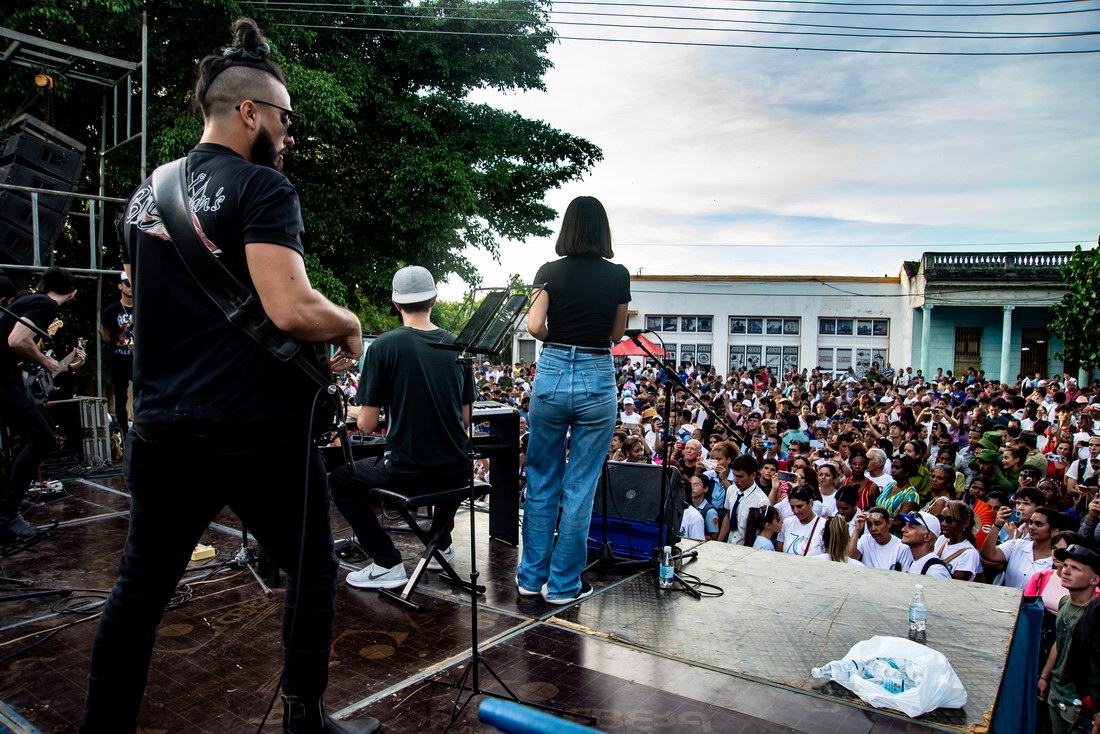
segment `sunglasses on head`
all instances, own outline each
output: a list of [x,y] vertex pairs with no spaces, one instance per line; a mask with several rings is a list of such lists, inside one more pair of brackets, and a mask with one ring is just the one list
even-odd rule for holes
[[913,525],[918,525],[925,528],[926,530],[930,530],[924,518],[919,514],[909,516],[913,519],[907,523]]
[[1079,544],[1073,544],[1066,547],[1066,552],[1071,556],[1083,556],[1090,559],[1100,560],[1100,555],[1091,549]]

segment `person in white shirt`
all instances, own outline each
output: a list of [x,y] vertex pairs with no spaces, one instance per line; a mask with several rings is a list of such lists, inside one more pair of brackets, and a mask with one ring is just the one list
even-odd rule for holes
[[743,454],[735,459],[731,465],[735,485],[726,492],[725,506],[730,512],[723,518],[718,540],[725,540],[732,544],[742,544],[750,508],[770,505],[768,497],[756,483],[758,468],[757,460],[749,454]]
[[634,425],[642,423],[642,415],[635,410],[635,400],[631,397],[627,397],[622,400],[623,405],[623,409],[620,413],[620,423],[626,425]]
[[875,506],[856,516],[855,530],[849,542],[849,556],[861,561],[867,567],[890,570],[904,570],[912,560],[912,555],[907,546],[890,533],[891,517],[888,511],[881,507]]
[[[1023,589],[1034,574],[1052,568],[1052,541],[1054,533],[1071,528],[1073,518],[1049,508],[1041,507],[1034,510],[1028,523],[1028,537],[1008,540],[998,545],[998,532],[991,532],[980,550],[983,563],[1005,568],[1002,585]],[[1013,508],[1005,506],[999,509],[994,524],[997,529],[1005,527]]]
[[782,529],[783,520],[775,508],[769,505],[753,508],[749,512],[744,541],[744,545],[760,550],[776,551],[776,538]]
[[966,502],[955,500],[947,502],[939,515],[942,536],[935,544],[935,553],[946,563],[953,578],[966,581],[973,581],[983,573],[979,552],[975,546],[974,527],[975,517],[973,512]]
[[913,558],[906,571],[913,574],[948,579],[952,578],[947,566],[934,552],[935,543],[940,538],[941,526],[938,518],[927,512],[918,512],[912,515],[902,513],[897,516],[905,523],[902,530],[902,542],[908,547]]
[[839,515],[835,515],[826,522],[824,533],[824,544],[826,549],[825,553],[812,556],[812,558],[859,566],[864,565],[859,561],[851,558],[848,553],[850,534],[847,521]]
[[836,515],[842,517],[848,525],[849,537],[855,532],[855,521],[858,511],[858,487],[846,485],[837,490],[836,497]]
[[872,448],[867,451],[867,468],[865,473],[866,477],[879,486],[880,490],[880,495],[888,494],[895,483],[891,475],[886,471],[889,460],[885,452],[879,448]]
[[793,515],[785,520],[776,545],[778,551],[801,556],[809,556],[825,553],[824,531],[827,520],[816,514],[813,508],[814,497],[811,488],[799,484],[788,493],[788,498]]
[[836,484],[840,472],[836,464],[830,460],[826,460],[815,468],[818,479],[818,489],[823,507],[822,515],[830,517],[837,513],[836,496],[837,489]]
[[1088,438],[1087,450],[1089,459],[1078,459],[1072,462],[1065,473],[1065,480],[1067,491],[1073,494],[1078,484],[1091,477],[1096,473],[1093,467],[1093,459],[1100,459],[1100,437],[1094,436]]
[[688,505],[683,512],[679,533],[681,537],[692,540],[705,540],[704,525],[704,521],[700,512],[693,505]]

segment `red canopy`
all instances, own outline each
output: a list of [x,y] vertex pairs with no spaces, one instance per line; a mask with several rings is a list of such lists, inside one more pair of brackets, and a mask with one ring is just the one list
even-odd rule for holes
[[[617,344],[612,348],[611,353],[616,356],[648,356],[645,351],[635,344],[629,339],[625,339]],[[666,356],[664,351],[644,336],[639,335],[638,340],[642,342],[650,352],[658,357],[662,357]]]

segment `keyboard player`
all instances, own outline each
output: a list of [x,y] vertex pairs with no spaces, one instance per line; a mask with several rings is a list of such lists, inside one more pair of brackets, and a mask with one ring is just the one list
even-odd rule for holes
[[[420,266],[401,268],[394,276],[391,297],[404,325],[378,337],[367,351],[356,400],[361,406],[356,425],[365,433],[376,431],[380,410],[385,409],[387,419],[386,452],[381,456],[355,461],[355,475],[344,466],[329,474],[333,500],[354,531],[360,545],[373,563],[347,576],[346,583],[357,588],[400,588],[408,581],[400,554],[379,523],[367,497],[369,487],[384,487],[404,492],[425,494],[465,485],[470,479],[468,428],[475,391],[470,370],[456,361],[454,352],[430,347],[431,343],[453,343],[455,335],[434,325],[430,319],[437,292],[431,273]],[[430,535],[439,537],[447,560],[455,555],[450,535],[459,503],[436,505]]]

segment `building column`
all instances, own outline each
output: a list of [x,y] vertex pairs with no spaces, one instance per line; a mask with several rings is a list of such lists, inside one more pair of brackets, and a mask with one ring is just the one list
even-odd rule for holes
[[922,312],[922,335],[920,367],[926,382],[930,379],[930,351],[931,321],[933,306],[927,303],[921,306]]
[[1014,382],[1009,379],[1010,373],[1010,358],[1012,319],[1012,312],[1016,306],[1007,305],[1003,307],[1003,317],[1001,350],[1000,383],[1011,384]]

